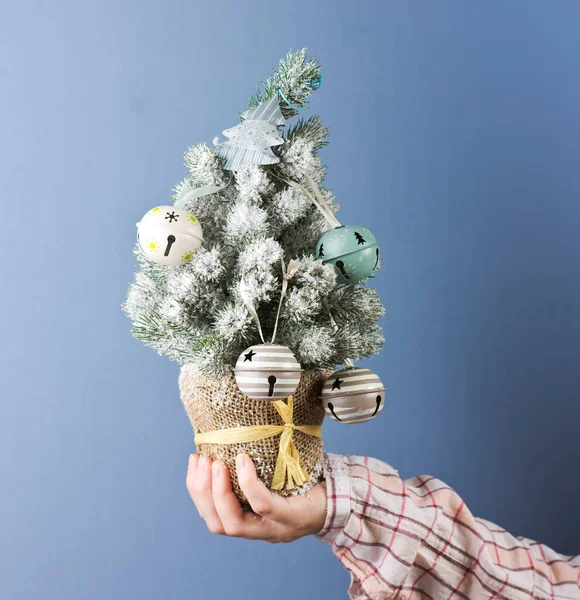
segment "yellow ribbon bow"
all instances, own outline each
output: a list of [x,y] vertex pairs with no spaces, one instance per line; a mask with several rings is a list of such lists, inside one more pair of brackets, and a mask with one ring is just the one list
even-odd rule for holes
[[293,429],[317,437],[321,437],[321,425],[294,425],[293,420],[293,399],[290,395],[287,405],[283,400],[273,401],[274,406],[284,421],[284,425],[260,425],[231,428],[195,434],[194,441],[196,445],[205,444],[231,444],[251,442],[276,436],[281,433],[279,449],[271,489],[278,490],[282,489],[287,479],[289,490],[305,483],[309,480],[309,476],[300,465],[298,452],[293,440]]

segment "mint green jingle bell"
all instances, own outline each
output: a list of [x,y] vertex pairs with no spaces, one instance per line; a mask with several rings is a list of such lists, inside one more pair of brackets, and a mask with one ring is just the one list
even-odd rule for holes
[[375,237],[367,228],[360,226],[343,226],[325,233],[319,241],[316,248],[316,257],[324,263],[333,264],[337,273],[337,282],[343,284],[355,284],[371,275],[378,265],[379,259],[379,246]]

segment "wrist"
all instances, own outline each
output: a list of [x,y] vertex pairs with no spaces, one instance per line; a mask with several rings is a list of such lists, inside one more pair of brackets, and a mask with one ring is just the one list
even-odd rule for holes
[[322,530],[325,524],[327,516],[327,509],[328,505],[327,500],[327,481],[323,481],[314,488],[313,487],[311,499],[312,499],[313,516],[310,528],[309,534],[316,535]]
[[314,535],[320,539],[330,543],[334,542],[343,530],[350,515],[350,499],[351,495],[350,480],[344,456],[336,454],[324,453],[323,460],[323,471],[326,484],[325,488],[326,496],[325,519],[322,528]]

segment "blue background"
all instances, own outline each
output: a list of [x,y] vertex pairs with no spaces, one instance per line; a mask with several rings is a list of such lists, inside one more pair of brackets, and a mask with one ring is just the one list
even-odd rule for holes
[[386,261],[375,282],[387,307],[386,347],[370,364],[387,382],[389,406],[379,419],[357,428],[326,422],[324,434],[328,451],[376,456],[393,464],[405,476],[436,474],[459,491],[474,513],[568,553],[580,553],[579,473],[580,227],[580,79],[579,2],[309,2],[112,2],[21,2],[3,8],[0,61],[0,182],[4,249],[1,263],[0,436],[0,596],[9,600],[248,598],[345,598],[348,578],[328,546],[313,538],[276,546],[210,535],[197,515],[183,485],[193,435],[177,394],[178,366],[133,340],[120,306],[134,271],[135,223],[147,209],[163,201],[185,172],[181,157],[187,146],[213,137],[234,123],[250,92],[288,49],[306,46],[323,64],[324,82],[311,104],[332,130],[331,144],[324,152],[329,184],[342,204],[341,221],[367,223],[380,239]]

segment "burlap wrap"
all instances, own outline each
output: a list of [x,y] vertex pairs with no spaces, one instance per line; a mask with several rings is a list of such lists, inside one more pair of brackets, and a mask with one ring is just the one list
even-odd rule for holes
[[[255,425],[284,425],[283,420],[270,401],[252,400],[240,391],[232,374],[220,380],[211,379],[186,364],[181,369],[179,384],[182,402],[196,433],[200,433],[235,427],[245,427]],[[280,434],[270,438],[246,443],[226,444],[200,444],[198,450],[199,454],[224,461],[229,468],[234,492],[243,503],[246,499],[238,484],[235,466],[235,458],[238,453],[247,453],[252,459],[261,480],[270,488],[279,449]],[[299,386],[293,395],[294,408],[293,419],[295,425],[322,425],[325,414],[318,397],[326,374],[318,371],[304,371]],[[322,460],[323,440],[294,429],[293,439],[298,452],[301,466],[310,476],[310,480],[301,486],[291,489],[286,487],[275,492],[283,496],[302,494],[322,480]]]

